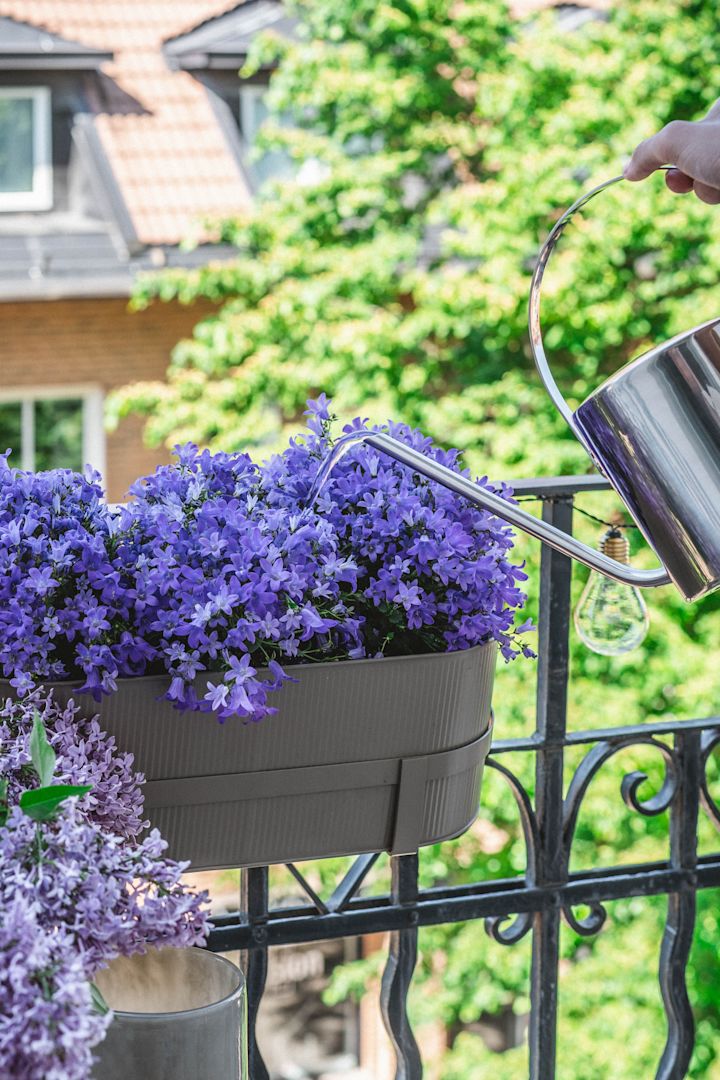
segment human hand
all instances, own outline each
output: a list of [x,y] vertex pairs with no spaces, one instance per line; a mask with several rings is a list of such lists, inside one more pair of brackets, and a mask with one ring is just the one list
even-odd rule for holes
[[664,164],[673,166],[666,174],[666,184],[674,193],[685,194],[692,191],[704,202],[710,204],[720,204],[720,100],[713,105],[705,119],[695,122],[673,121],[637,147],[624,173],[625,178],[634,181],[642,180]]

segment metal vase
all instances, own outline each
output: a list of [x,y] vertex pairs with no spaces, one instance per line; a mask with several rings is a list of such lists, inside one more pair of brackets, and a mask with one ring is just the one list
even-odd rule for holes
[[96,1049],[94,1080],[247,1080],[246,1004],[245,981],[239,969],[222,956],[197,948],[179,949],[167,948],[128,958],[120,956],[96,976],[96,984],[114,1013],[106,1038]]

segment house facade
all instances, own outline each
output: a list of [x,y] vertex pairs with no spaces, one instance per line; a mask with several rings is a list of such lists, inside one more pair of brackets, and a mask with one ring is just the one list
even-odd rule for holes
[[232,257],[231,250],[202,242],[190,253],[180,246],[206,220],[242,212],[263,176],[283,165],[271,159],[252,164],[248,150],[262,117],[267,72],[245,81],[238,74],[253,35],[269,26],[286,24],[278,0],[248,0],[242,5],[209,0],[0,0],[0,452],[11,449],[11,462],[30,469],[91,464],[104,473],[110,499],[122,499],[133,480],[154,468],[165,454],[143,447],[140,423],[128,419],[112,434],[103,429],[104,400],[109,391],[130,381],[163,378],[174,343],[188,335],[205,310],[166,303],[135,314],[127,311],[132,282],[138,271],[199,264]]

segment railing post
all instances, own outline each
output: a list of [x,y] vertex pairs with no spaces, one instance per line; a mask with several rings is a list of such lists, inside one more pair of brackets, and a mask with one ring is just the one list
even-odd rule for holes
[[256,1021],[266,982],[268,961],[267,924],[269,909],[268,866],[241,870],[241,913],[248,925],[254,946],[243,953],[248,1006],[248,1066],[251,1080],[269,1080],[269,1075],[256,1039]]
[[[567,868],[563,845],[563,776],[569,654],[570,595],[572,567],[569,558],[545,546],[541,555],[537,696],[537,733],[542,741],[536,756],[536,809],[539,837],[535,883],[540,887],[562,884],[567,878]],[[551,1080],[555,1077],[560,919],[560,903],[551,903],[533,915],[533,929],[529,1042],[531,1080]],[[573,510],[571,497],[543,502],[543,518],[565,532],[571,532]]]
[[673,869],[684,873],[686,879],[678,890],[668,895],[668,911],[660,956],[659,979],[668,1026],[668,1036],[655,1080],[681,1080],[686,1076],[694,1046],[694,1021],[686,984],[687,965],[691,949],[695,922],[697,878],[697,830],[701,776],[701,735],[696,731],[676,733],[675,746],[679,784],[670,808],[670,861]]
[[[420,1053],[411,1028],[407,1013],[407,999],[417,958],[417,912],[413,911],[409,914],[414,925],[407,929],[392,931],[390,935],[389,955],[383,976],[381,990],[381,1009],[383,1021],[396,1055],[396,1080],[421,1080],[423,1072]],[[393,904],[406,905],[415,905],[418,895],[418,855],[391,857],[392,883],[391,896]]]

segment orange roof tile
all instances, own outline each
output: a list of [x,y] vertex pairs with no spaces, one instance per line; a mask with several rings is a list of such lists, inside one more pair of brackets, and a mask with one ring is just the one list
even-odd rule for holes
[[250,204],[250,193],[213,112],[204,87],[188,73],[169,71],[161,50],[163,41],[238,5],[236,0],[0,0],[0,14],[38,26],[86,45],[113,51],[114,63],[103,65],[104,78],[93,105],[98,117],[98,130],[140,240],[147,244],[177,243],[190,233],[200,219],[233,214]]

